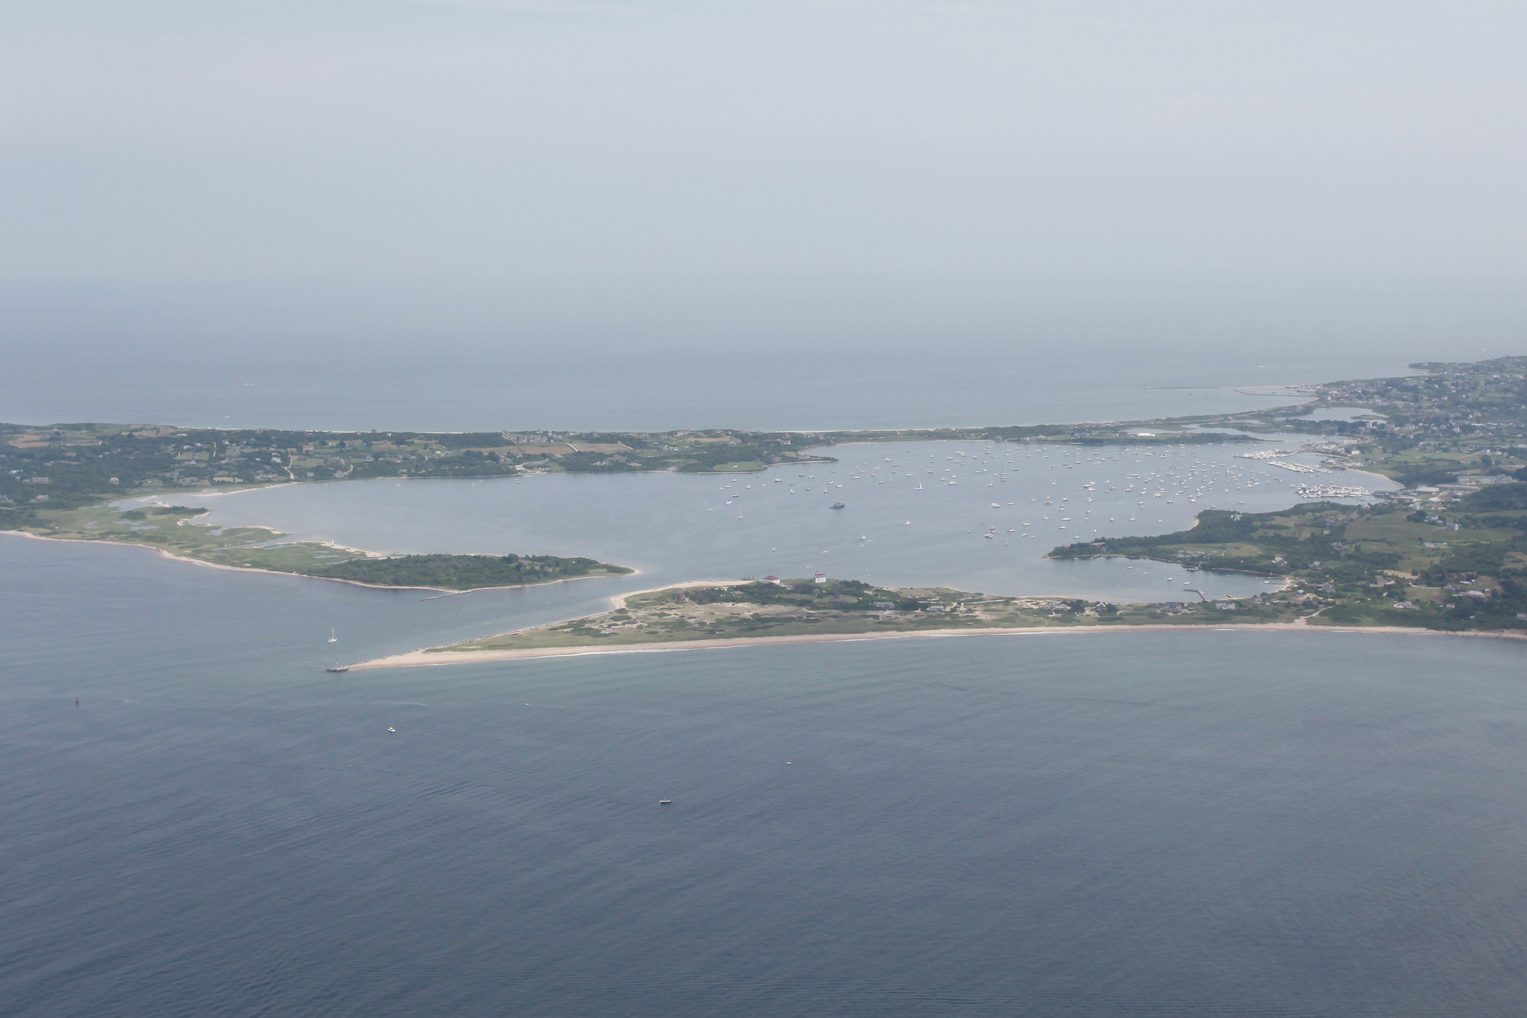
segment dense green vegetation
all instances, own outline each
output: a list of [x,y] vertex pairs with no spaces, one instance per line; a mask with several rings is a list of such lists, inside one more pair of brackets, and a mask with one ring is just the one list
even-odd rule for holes
[[907,592],[878,587],[855,580],[826,580],[798,579],[794,580],[751,582],[734,585],[668,590],[642,596],[645,603],[740,604],[786,606],[801,608],[829,608],[842,611],[866,611],[885,610],[912,611],[926,606],[927,602],[911,596]]
[[393,586],[418,586],[457,590],[536,583],[587,576],[627,574],[631,569],[607,565],[586,557],[563,558],[552,556],[423,554],[376,558],[358,558],[310,571],[314,576]]
[[1511,483],[1494,485],[1475,492],[1461,499],[1460,508],[1466,511],[1482,513],[1509,510],[1527,510],[1527,483]]
[[[1309,614],[1314,622],[1399,625],[1444,629],[1527,629],[1527,529],[1521,516],[1475,511],[1444,515],[1411,511],[1408,503],[1356,506],[1315,502],[1272,513],[1252,514],[1211,511],[1200,514],[1198,527],[1172,534],[1102,539],[1053,549],[1052,557],[1069,558],[1116,555],[1172,561],[1189,568],[1236,569],[1289,577],[1294,584],[1270,598],[1274,603]],[[1481,498],[1487,506],[1503,501],[1514,506],[1515,496]]]
[[[1329,564],[1339,569],[1349,549],[1340,538],[1340,520],[1350,507],[1329,503],[1309,503],[1270,513],[1254,514],[1212,509],[1199,514],[1194,528],[1169,534],[1103,539],[1064,546],[1050,552],[1053,558],[1085,558],[1105,554],[1168,559],[1193,569],[1208,568],[1277,575]],[[1358,571],[1391,568],[1399,562],[1399,554],[1374,551],[1364,556],[1361,563],[1346,562]]]

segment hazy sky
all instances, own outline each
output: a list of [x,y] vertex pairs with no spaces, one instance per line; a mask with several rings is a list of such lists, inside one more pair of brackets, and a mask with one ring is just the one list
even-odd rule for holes
[[1521,62],[1527,3],[1296,2],[894,0],[583,2],[576,0],[9,0],[0,12],[0,284],[17,293],[37,284],[308,287],[319,281],[435,280],[440,286],[634,292],[654,278],[670,296],[688,285],[741,294],[760,280],[809,296],[835,286],[944,288],[951,307],[972,293],[1013,292],[1082,305],[1108,291],[1402,299],[1516,328],[1527,222],[1527,77]]

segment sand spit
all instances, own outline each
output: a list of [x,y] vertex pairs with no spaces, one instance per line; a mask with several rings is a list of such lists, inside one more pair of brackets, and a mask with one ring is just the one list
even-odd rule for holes
[[725,649],[770,645],[964,637],[1033,636],[1143,632],[1236,631],[1385,634],[1527,640],[1527,633],[1470,631],[1450,632],[1402,627],[1376,627],[1310,625],[1303,622],[1282,622],[1276,623],[1100,625],[1064,627],[1033,627],[948,629],[874,633],[817,634],[663,642],[604,647],[590,646],[474,651],[439,651],[422,649],[350,665],[351,670],[448,666],[562,657]]

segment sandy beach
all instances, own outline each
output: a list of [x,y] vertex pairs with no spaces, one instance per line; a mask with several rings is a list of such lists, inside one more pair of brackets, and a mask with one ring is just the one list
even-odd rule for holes
[[1119,626],[1030,627],[951,629],[877,633],[819,634],[664,642],[608,647],[569,647],[476,651],[434,651],[423,649],[352,664],[350,670],[447,666],[564,657],[725,649],[770,645],[967,637],[1020,636],[1058,636],[1084,634],[1155,632],[1201,632],[1256,631],[1318,633],[1352,633],[1527,640],[1527,633],[1450,632],[1402,627],[1365,627],[1310,625],[1300,621],[1257,624],[1154,624]]
[[738,579],[699,579],[611,595],[609,600],[613,610],[618,610],[626,607],[629,599],[641,595],[664,591],[690,589],[702,587],[724,587],[737,586],[754,581]]
[[[59,537],[38,534],[17,530],[0,530],[0,536],[13,536],[32,540],[128,547],[154,553],[164,558],[207,568],[242,573],[257,573],[303,580],[341,584],[379,590],[409,590],[430,592],[441,595],[457,595],[479,590],[510,589],[591,579],[616,579],[639,575],[641,571],[636,569],[626,574],[592,574],[541,581],[533,584],[518,584],[459,589],[424,586],[379,584],[334,577],[315,576],[301,573],[247,566],[235,566],[182,555],[154,546],[119,540]],[[308,542],[348,553],[357,553],[365,557],[386,557],[378,553],[357,549],[325,541]]]

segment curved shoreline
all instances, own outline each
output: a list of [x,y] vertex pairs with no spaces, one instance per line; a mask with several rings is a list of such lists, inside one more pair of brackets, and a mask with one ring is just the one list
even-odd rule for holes
[[[438,665],[467,660],[479,661],[604,653],[621,653],[744,646],[759,642],[814,642],[935,636],[1025,634],[1106,629],[1259,628],[1318,628],[1336,631],[1387,632],[1417,632],[1435,635],[1479,635],[1521,638],[1524,633],[1471,631],[1456,633],[1391,626],[1303,626],[1301,620],[1290,623],[1143,623],[1136,625],[1004,626],[849,633],[800,633],[790,636],[745,636],[630,644],[486,650],[427,649],[359,663],[355,667],[384,667],[386,662]],[[392,584],[313,574],[293,569],[228,564],[198,557],[203,548],[169,548],[132,539],[118,531],[115,537],[61,536],[18,530],[0,530],[0,534],[13,534],[37,539],[120,545],[147,549],[165,558],[233,572],[252,572],[324,580],[370,589],[419,591],[439,598],[478,591],[525,588],[576,579],[636,577],[643,571],[634,568],[622,573],[590,573],[525,582],[461,588],[419,584]],[[783,432],[787,434],[817,436],[823,444],[804,447],[796,459],[762,463],[756,470],[766,471],[792,465],[835,462],[832,456],[820,455],[839,446],[872,445],[888,441],[922,443],[950,441],[1000,444],[1007,440],[1000,436],[948,434],[949,429],[904,429],[908,434],[888,434],[885,429],[868,429]],[[1145,427],[1207,427],[1200,417],[1236,429],[1231,418],[1274,411],[1310,409],[1322,405],[1319,394],[1295,392],[1300,386],[1283,384],[1272,388],[1286,390],[1289,397],[1305,396],[1297,402],[1258,410],[1173,418],[1079,423],[1084,427],[1105,426],[1118,429]],[[226,488],[204,487],[192,494],[203,500],[301,484],[394,480],[446,481],[521,480],[531,472],[516,474],[495,474],[482,477],[379,477],[358,479],[348,476],[301,481],[293,477]],[[745,580],[693,580],[680,583],[611,594],[608,598],[612,610],[621,610],[638,594],[695,587],[737,585]],[[1097,553],[1058,557],[1077,561],[1123,557],[1186,567],[1185,562],[1135,551]],[[156,489],[109,501],[115,509],[125,505],[160,504],[181,492],[174,489]],[[301,543],[359,557],[385,557],[390,554],[344,546],[328,540],[317,539]],[[1368,469],[1348,468],[1352,474],[1373,490],[1397,483],[1393,479]],[[1201,567],[1206,575],[1241,575],[1277,579],[1279,575],[1246,569]],[[1285,436],[1300,443],[1297,452],[1306,452],[1314,438],[1301,433]],[[1013,596],[1052,600],[1073,595],[1025,593]],[[1038,434],[1027,440],[1041,444],[1062,439]],[[278,539],[287,536],[273,528],[250,524]],[[1186,530],[1199,528],[1202,512],[1195,513]],[[1298,581],[1285,574],[1279,588],[1285,590]],[[175,526],[196,526],[199,520],[175,520]],[[1102,444],[1126,444],[1122,438],[1102,438]],[[1272,435],[1247,435],[1254,441],[1272,441]],[[414,655],[427,653],[428,660],[412,661]],[[1211,386],[1247,395],[1230,386]],[[89,532],[89,526],[74,528],[74,533]],[[670,466],[660,469],[668,473],[678,468]],[[735,469],[716,473],[745,473]]]
[[1100,625],[1061,627],[999,627],[867,633],[815,634],[729,638],[706,640],[659,642],[608,647],[588,646],[479,651],[434,651],[422,649],[351,664],[350,671],[396,668],[442,667],[550,658],[730,649],[755,646],[941,638],[1088,634],[1120,632],[1213,632],[1240,631],[1352,633],[1527,640],[1527,634],[1508,632],[1464,631],[1457,632],[1399,627],[1328,626],[1294,622],[1267,623]]
[[753,581],[741,579],[718,579],[714,580],[698,579],[655,587],[618,593],[610,596],[609,600],[613,610],[620,610],[626,608],[628,599],[641,595],[665,591],[690,589],[702,587],[726,587],[742,585]]
[[[35,540],[94,545],[111,545],[148,551],[170,560],[225,571],[266,574],[297,579],[336,583],[376,590],[425,591],[443,595],[455,595],[490,590],[519,589],[589,579],[615,579],[639,575],[641,570],[633,568],[628,573],[612,574],[588,574],[537,581],[532,583],[510,584],[459,589],[419,585],[382,584],[251,566],[236,566],[210,561],[176,553],[153,545],[117,540],[49,536],[18,530],[0,530],[0,536],[12,536]],[[323,541],[305,542],[372,557],[384,557],[376,553]]]

